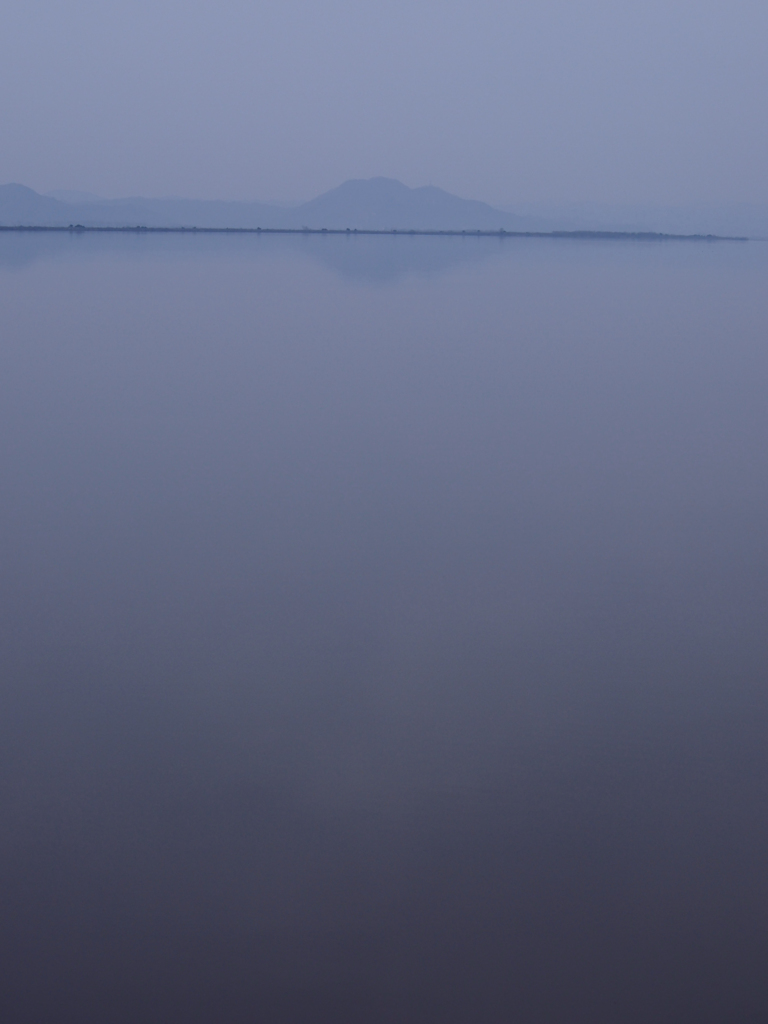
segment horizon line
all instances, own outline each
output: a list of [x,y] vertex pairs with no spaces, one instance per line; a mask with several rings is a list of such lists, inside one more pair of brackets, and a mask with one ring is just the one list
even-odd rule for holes
[[684,234],[644,231],[581,230],[526,231],[478,229],[419,229],[311,228],[307,227],[295,228],[163,226],[88,226],[80,224],[71,224],[67,226],[43,225],[0,225],[0,232],[65,232],[69,234],[82,234],[87,232],[116,233],[204,233],[252,234],[341,235],[370,235],[537,238],[554,238],[607,240],[734,241],[745,242],[757,239],[746,236],[729,236],[710,234]]

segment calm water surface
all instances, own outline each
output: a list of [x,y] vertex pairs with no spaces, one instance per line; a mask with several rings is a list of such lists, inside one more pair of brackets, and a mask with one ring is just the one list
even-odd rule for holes
[[397,238],[0,237],[0,522],[1,1017],[6,1024],[277,1023],[698,1024],[768,1019],[768,530],[768,345],[768,244],[697,244]]

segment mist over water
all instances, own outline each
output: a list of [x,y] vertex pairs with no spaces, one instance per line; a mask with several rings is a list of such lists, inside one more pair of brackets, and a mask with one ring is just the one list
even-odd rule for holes
[[768,1014],[766,593],[768,245],[500,239],[16,236],[0,237],[0,472],[0,647],[2,651],[1,1016],[8,1024],[162,1022],[627,1022],[762,1021]]

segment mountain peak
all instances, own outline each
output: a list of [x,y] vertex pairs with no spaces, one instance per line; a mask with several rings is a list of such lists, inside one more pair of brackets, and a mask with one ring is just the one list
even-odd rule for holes
[[307,227],[352,228],[375,230],[476,230],[497,230],[502,227],[511,230],[522,227],[520,219],[477,201],[462,199],[432,185],[412,188],[395,179],[382,177],[367,179],[351,179],[298,208],[296,212]]

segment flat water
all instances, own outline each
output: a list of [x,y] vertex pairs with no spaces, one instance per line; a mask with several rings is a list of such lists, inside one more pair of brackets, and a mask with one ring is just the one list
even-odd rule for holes
[[397,238],[77,236],[0,236],[0,764],[2,791],[0,946],[3,1017],[9,1024],[174,1022],[634,1024],[765,1020],[768,1015],[768,745],[768,471],[768,244]]

